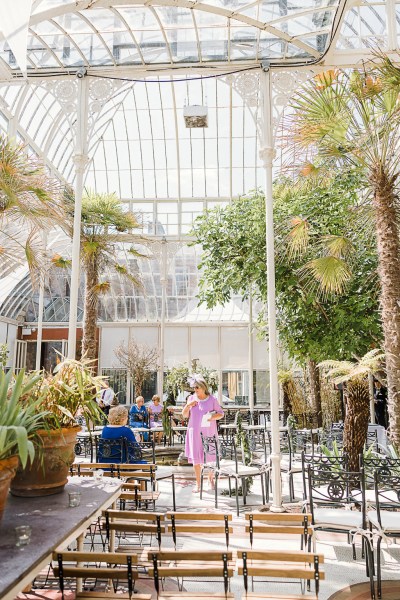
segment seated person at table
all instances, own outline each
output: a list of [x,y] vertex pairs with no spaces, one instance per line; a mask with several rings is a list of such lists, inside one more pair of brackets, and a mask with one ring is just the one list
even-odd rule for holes
[[156,395],[153,395],[151,403],[148,406],[148,411],[150,416],[149,423],[151,429],[158,429],[159,431],[154,434],[155,440],[157,442],[161,442],[163,436],[162,421],[162,412],[163,408],[160,402],[160,396]]
[[[126,407],[122,406],[111,407],[108,418],[109,424],[104,427],[99,441],[98,462],[108,463],[117,463],[115,462],[138,464],[144,464],[147,462],[141,459],[141,449],[135,438],[134,434],[127,425],[128,419],[128,411]],[[115,448],[110,445],[108,449],[106,444],[102,443],[102,440],[113,440],[120,441],[121,445],[116,444]]]
[[[147,428],[148,412],[144,404],[144,400],[143,396],[137,396],[135,403],[131,408],[129,413],[130,419],[130,427],[135,428]],[[148,435],[147,433],[143,433],[143,440],[147,442]]]

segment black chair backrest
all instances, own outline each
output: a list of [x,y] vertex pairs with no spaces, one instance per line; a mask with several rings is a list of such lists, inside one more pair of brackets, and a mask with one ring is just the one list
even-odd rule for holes
[[98,442],[97,455],[97,461],[104,463],[122,463],[126,462],[126,450],[125,446],[126,438],[123,437],[115,439],[104,439],[100,438]]
[[[204,457],[204,463],[206,464],[211,461],[215,461],[217,468],[221,467],[221,460],[233,460],[235,463],[237,473],[238,470],[238,464],[236,446],[234,437],[230,437],[225,439],[219,438],[215,436],[206,437],[201,433]],[[215,458],[209,458],[210,456]]]
[[324,454],[307,454],[306,452],[302,452],[301,456],[303,480],[303,495],[304,499],[307,499],[308,491],[308,467],[310,466],[315,471],[320,473],[331,472],[335,474],[343,470],[348,471],[348,458],[347,454],[343,454],[336,456],[328,456]]
[[[151,454],[151,462],[154,463],[156,462],[155,455],[155,443],[153,438],[152,440],[146,441],[137,441],[138,450],[135,450],[137,451],[132,453],[137,455],[141,454],[139,459],[140,461],[143,457],[143,452],[144,450],[146,454]],[[129,446],[130,449],[132,443],[130,441]]]
[[289,433],[288,439],[289,451],[291,459],[301,458],[302,453],[313,454],[314,452],[314,445],[313,434],[312,430],[306,429],[297,430],[291,429]]
[[400,510],[400,459],[388,459],[387,461],[382,463],[374,472],[374,481],[377,516],[379,524],[382,525],[381,518],[381,509]]
[[114,439],[107,439],[99,438],[97,452],[97,461],[100,463],[137,463],[143,460],[142,451],[138,443],[127,440],[125,437]]
[[363,514],[363,523],[365,524],[366,507],[365,500],[365,480],[363,468],[356,472],[344,470],[338,463],[334,468],[315,470],[312,465],[308,465],[308,498],[310,506],[310,511],[314,520],[314,511],[316,506],[321,506],[335,508],[342,508],[354,504],[354,492],[356,491],[359,498],[358,502],[361,504],[361,510]]

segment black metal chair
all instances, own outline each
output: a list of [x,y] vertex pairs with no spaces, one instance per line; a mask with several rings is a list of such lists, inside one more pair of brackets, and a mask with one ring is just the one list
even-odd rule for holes
[[383,464],[375,470],[374,476],[375,498],[376,509],[368,512],[367,516],[370,526],[374,528],[378,534],[377,547],[377,578],[378,598],[382,597],[381,564],[381,543],[383,537],[395,539],[400,537],[400,460],[396,459],[391,459],[397,462],[394,464]]
[[306,500],[308,496],[308,467],[310,466],[315,471],[323,474],[331,471],[335,473],[342,470],[347,471],[348,469],[348,458],[346,454],[342,454],[337,456],[328,456],[324,454],[309,454],[302,452],[301,458],[303,482],[303,500]]
[[288,473],[289,494],[291,503],[295,500],[294,483],[294,474],[301,474],[303,470],[302,459],[302,453],[314,453],[314,446],[313,431],[308,429],[302,429],[300,430],[289,430],[287,433],[282,431],[281,438],[283,444],[281,447],[281,451],[287,449],[288,453],[288,458],[283,457],[281,461],[281,471]]
[[[371,578],[373,578],[372,556],[369,550],[369,544],[365,544],[364,539],[369,536],[366,527],[366,510],[364,473],[362,469],[358,472],[344,470],[338,464],[336,468],[314,470],[310,464],[308,470],[308,502],[314,531],[327,531],[337,533],[346,533],[349,541],[352,545],[354,561],[356,558],[354,534],[358,533],[362,535],[362,553],[367,546],[367,570]],[[360,496],[356,504],[352,493],[354,489],[360,489]],[[357,505],[357,510],[352,510]]]
[[[239,460],[235,439],[233,438],[228,442],[212,436],[208,438],[202,438],[205,457],[205,464],[202,469],[201,474],[201,478],[200,497],[202,497],[203,483],[203,474],[206,468],[212,468],[215,476],[215,508],[218,508],[218,479],[223,476],[228,477],[229,493],[231,495],[231,480],[233,479],[235,483],[235,493],[237,514],[239,517],[239,491],[238,482],[241,480],[243,500],[243,504],[246,505],[247,489],[247,483],[245,479],[260,476],[262,489],[262,498],[263,504],[265,503],[264,480],[264,469],[258,465],[246,464],[243,446],[240,450],[241,456]],[[215,456],[215,466],[207,462],[207,455]]]
[[97,463],[104,463],[123,464],[128,463],[135,464],[146,463],[143,459],[142,450],[138,443],[130,441],[124,437],[114,439],[107,439],[99,438],[98,442],[97,457]]

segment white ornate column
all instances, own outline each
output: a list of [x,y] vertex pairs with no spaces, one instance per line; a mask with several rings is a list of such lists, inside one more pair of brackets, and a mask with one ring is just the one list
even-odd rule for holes
[[249,387],[248,394],[249,409],[253,418],[254,406],[254,371],[253,340],[253,305],[252,290],[250,287],[249,296],[249,314],[248,337],[248,383]]
[[72,248],[72,262],[70,292],[69,328],[68,341],[68,358],[72,359],[76,359],[77,315],[79,286],[80,284],[80,248],[81,226],[82,200],[84,177],[85,172],[88,161],[87,149],[88,143],[87,137],[88,119],[88,79],[84,77],[77,80],[78,88],[78,98],[76,128],[76,140],[74,162],[76,168],[73,231]]
[[271,72],[267,70],[262,72],[261,79],[262,107],[262,118],[261,122],[262,132],[262,144],[260,155],[265,171],[265,197],[266,219],[266,252],[267,274],[267,299],[268,321],[269,364],[270,388],[271,428],[271,437],[272,493],[273,497],[271,511],[282,512],[281,458],[280,449],[279,420],[279,391],[277,365],[278,350],[277,345],[276,320],[275,275],[274,225],[273,220],[273,169],[274,149]]
[[163,394],[165,359],[165,333],[166,311],[166,305],[168,278],[169,270],[173,259],[180,248],[184,245],[184,241],[167,241],[165,236],[161,239],[153,241],[149,241],[149,247],[152,257],[159,261],[160,269],[161,299],[160,327],[159,334],[159,366],[157,376],[157,394],[162,398]]
[[[35,370],[40,371],[41,355],[42,336],[43,330],[43,321],[44,299],[44,292],[45,282],[47,274],[46,269],[40,274],[39,291],[38,316],[37,330],[36,351],[36,355]],[[43,244],[45,251],[47,247],[47,235],[45,231],[42,233],[43,239]]]
[[160,277],[161,289],[161,304],[160,327],[159,367],[157,384],[158,394],[162,400],[163,397],[164,366],[165,360],[165,326],[166,304],[167,280],[167,241],[165,237],[163,237],[161,243]]

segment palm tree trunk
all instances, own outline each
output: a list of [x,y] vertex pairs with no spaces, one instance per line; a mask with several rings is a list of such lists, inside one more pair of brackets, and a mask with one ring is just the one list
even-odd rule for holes
[[400,265],[399,254],[400,248],[397,218],[395,207],[396,201],[394,189],[396,181],[387,177],[381,169],[377,169],[372,175],[371,180],[374,187],[374,196],[373,200],[375,215],[379,264],[379,274],[381,285],[381,310],[384,335],[384,348],[386,355],[388,398],[388,406],[391,438],[396,448],[400,450]]
[[369,386],[367,380],[351,380],[347,383],[346,406],[346,413],[344,425],[343,444],[344,452],[348,455],[350,471],[359,471],[359,456],[362,452],[366,440],[369,420]]
[[310,386],[311,402],[313,410],[313,421],[317,427],[322,427],[323,423],[322,416],[321,391],[320,378],[319,368],[314,360],[310,359],[308,362],[308,370],[310,382]]
[[97,327],[98,295],[96,291],[96,286],[98,283],[98,276],[97,261],[93,259],[85,265],[85,289],[84,312],[83,328],[82,351],[82,355],[92,360],[97,359],[97,345],[96,341]]

